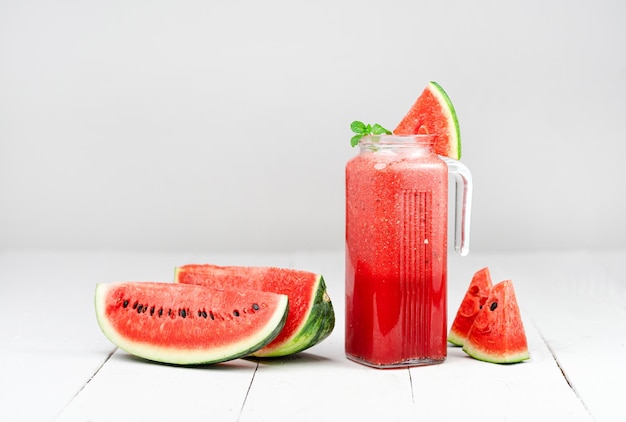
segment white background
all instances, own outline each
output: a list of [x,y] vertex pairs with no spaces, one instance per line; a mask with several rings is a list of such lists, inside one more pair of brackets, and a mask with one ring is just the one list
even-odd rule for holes
[[473,172],[475,184],[472,249],[480,252],[566,248],[573,249],[622,247],[626,232],[622,161],[626,151],[626,3],[620,0],[538,1],[363,1],[319,0],[311,3],[288,0],[242,1],[48,1],[0,0],[0,249],[21,248],[146,250],[285,251],[296,249],[343,248],[344,200],[344,164],[355,152],[349,145],[349,122],[357,119],[394,128],[430,79],[438,81],[453,99],[461,125],[464,161]]

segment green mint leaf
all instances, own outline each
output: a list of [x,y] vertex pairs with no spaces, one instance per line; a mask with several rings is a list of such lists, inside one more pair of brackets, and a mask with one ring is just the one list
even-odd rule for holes
[[357,134],[366,134],[366,125],[363,123],[359,121],[353,121],[350,126],[352,131]]
[[365,125],[365,124],[359,121],[353,121],[350,126],[352,130],[356,135],[351,138],[351,143],[352,147],[357,146],[362,138],[367,135],[374,134],[372,135],[392,134],[392,132],[386,129],[378,124],[374,124],[373,126],[369,124]]
[[387,134],[392,134],[392,132],[391,132],[380,125],[378,124],[374,124],[372,128],[371,133],[376,135]]
[[365,134],[357,134],[351,138],[351,146],[354,147],[358,145],[361,139],[364,135]]

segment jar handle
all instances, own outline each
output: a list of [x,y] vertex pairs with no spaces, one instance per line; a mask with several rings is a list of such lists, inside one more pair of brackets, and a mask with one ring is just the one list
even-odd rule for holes
[[456,194],[455,199],[455,240],[454,245],[455,251],[462,256],[466,256],[469,252],[470,228],[471,208],[473,185],[471,173],[469,169],[459,161],[447,157],[439,156],[448,165],[448,174],[454,177]]

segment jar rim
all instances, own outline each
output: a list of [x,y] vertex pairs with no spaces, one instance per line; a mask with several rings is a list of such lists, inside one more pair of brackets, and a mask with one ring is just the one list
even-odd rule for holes
[[406,135],[390,134],[382,134],[380,135],[367,135],[361,138],[359,144],[365,147],[374,145],[397,146],[433,146],[435,137],[433,134],[410,134]]

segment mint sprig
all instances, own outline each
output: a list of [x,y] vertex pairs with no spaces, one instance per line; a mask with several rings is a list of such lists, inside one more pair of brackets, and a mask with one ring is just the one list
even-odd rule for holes
[[372,125],[368,124],[367,125],[362,122],[358,121],[353,121],[350,126],[352,132],[356,134],[351,138],[351,146],[354,147],[358,145],[360,141],[364,136],[372,134],[373,135],[392,134],[392,132],[377,124]]

